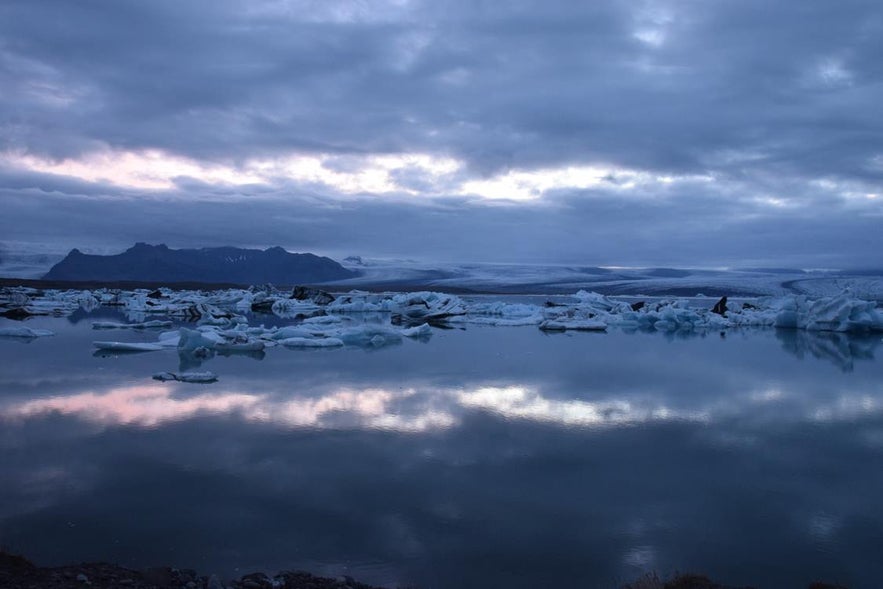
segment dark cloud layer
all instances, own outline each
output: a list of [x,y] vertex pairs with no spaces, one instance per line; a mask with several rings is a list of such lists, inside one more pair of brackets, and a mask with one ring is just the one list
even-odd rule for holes
[[[645,187],[632,194],[602,190],[548,194],[540,203],[500,206],[454,197],[418,203],[394,197],[335,200],[336,194],[293,183],[228,190],[181,180],[178,189],[150,197],[117,187],[7,170],[3,178],[4,234],[21,241],[44,232],[72,246],[93,235],[125,242],[134,233],[149,241],[274,244],[386,254],[408,251],[421,256],[548,260],[585,258],[594,263],[719,263],[741,258],[812,265],[867,265],[881,262],[880,218],[883,180],[883,60],[883,7],[874,1],[702,2],[553,2],[395,1],[355,2],[113,1],[11,0],[0,6],[0,148],[44,158],[75,158],[100,150],[163,150],[170,154],[231,165],[250,159],[299,153],[336,154],[421,153],[463,161],[466,177],[488,177],[501,172],[578,165],[612,166],[662,176],[703,175],[712,181]],[[419,191],[427,185],[418,171],[397,171],[398,184]],[[384,238],[394,226],[402,232],[395,244]]]
[[[841,199],[807,195],[814,202],[805,206],[794,205],[770,212],[764,205],[724,194],[710,195],[700,188],[668,194],[663,191],[645,191],[629,201],[610,191],[561,192],[541,201],[524,204],[501,203],[461,198],[435,199],[428,203],[401,199],[340,199],[304,193],[296,187],[285,187],[253,197],[236,192],[176,191],[160,196],[132,192],[119,197],[76,194],[77,187],[95,191],[95,186],[78,182],[66,187],[57,182],[49,193],[25,188],[1,193],[7,215],[3,234],[15,241],[57,242],[61,233],[69,243],[88,244],[95,251],[115,251],[135,241],[164,241],[174,247],[232,245],[250,247],[279,243],[291,251],[312,251],[337,257],[367,252],[379,256],[457,261],[550,262],[598,264],[712,266],[770,265],[775,262],[796,267],[868,268],[880,264],[880,214],[856,208]],[[26,178],[1,177],[4,183],[27,185]]]

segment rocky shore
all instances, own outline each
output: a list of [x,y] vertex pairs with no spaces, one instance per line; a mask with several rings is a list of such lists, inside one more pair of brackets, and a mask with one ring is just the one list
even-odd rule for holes
[[39,567],[23,557],[6,553],[0,553],[0,586],[4,589],[380,589],[357,581],[349,577],[326,578],[299,571],[285,571],[271,577],[263,573],[251,573],[232,581],[223,581],[214,575],[204,576],[192,570],[165,567],[142,570],[133,570],[107,563],[86,563],[56,567]]
[[[39,567],[23,557],[0,551],[0,588],[5,589],[382,589],[353,580],[349,577],[327,578],[300,571],[285,571],[272,576],[257,572],[248,574],[232,581],[223,581],[214,575],[200,575],[194,570],[164,567],[141,570],[134,570],[107,563],[86,563],[56,567]],[[738,587],[722,585],[702,575],[690,574],[679,574],[667,579],[661,578],[655,574],[649,574],[625,586],[621,589],[754,589],[750,587]],[[849,589],[844,585],[816,582],[809,584],[808,589]]]

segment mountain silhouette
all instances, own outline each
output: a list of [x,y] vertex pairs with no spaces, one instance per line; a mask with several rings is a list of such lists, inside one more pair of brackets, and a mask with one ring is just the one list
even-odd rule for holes
[[48,280],[89,281],[199,282],[212,283],[253,284],[271,283],[284,285],[318,283],[350,278],[358,274],[346,269],[334,260],[308,253],[290,253],[278,246],[263,250],[222,247],[191,249],[170,249],[165,244],[155,245],[137,243],[132,247],[117,255],[89,255],[74,249],[62,260],[53,266],[43,278]]

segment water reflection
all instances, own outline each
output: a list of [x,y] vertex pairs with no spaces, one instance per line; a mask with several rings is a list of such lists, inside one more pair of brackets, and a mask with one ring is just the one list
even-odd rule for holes
[[178,390],[170,383],[154,385],[135,385],[115,388],[99,393],[92,391],[12,403],[0,410],[0,418],[25,418],[50,413],[76,417],[106,425],[136,425],[152,427],[166,422],[186,420],[200,414],[233,414],[245,420],[272,423],[287,427],[380,429],[401,432],[416,432],[447,428],[461,424],[468,409],[487,411],[507,420],[529,420],[571,427],[586,427],[639,424],[648,421],[673,419],[699,421],[709,421],[709,413],[702,411],[682,411],[664,406],[613,399],[595,402],[549,399],[535,389],[521,386],[494,387],[487,386],[472,390],[436,388],[386,390],[373,388],[336,390],[317,397],[305,396],[283,399],[273,396],[218,390],[188,395],[188,390]]
[[185,398],[175,398],[173,388],[166,384],[121,386],[104,392],[84,392],[27,401],[6,407],[0,415],[7,418],[27,418],[52,413],[75,417],[108,425],[127,425],[131,424],[150,427],[167,422],[185,420],[200,414],[226,414],[254,407],[258,400],[254,395],[205,393]]
[[881,339],[879,335],[852,335],[836,332],[817,332],[801,330],[790,330],[781,329],[774,331],[782,343],[783,349],[801,359],[808,357],[831,362],[845,372],[853,371],[855,360],[873,360],[876,348],[880,345]]
[[[203,359],[220,376],[217,384],[156,383],[149,376],[181,362],[176,351],[93,358],[88,321],[73,326],[57,319],[37,325],[60,333],[28,347],[0,341],[0,454],[0,542],[47,563],[88,559],[113,560],[132,566],[169,564],[228,574],[302,566],[326,574],[351,574],[378,583],[443,587],[611,586],[647,571],[702,570],[733,585],[802,586],[817,578],[836,579],[854,588],[873,587],[883,570],[876,557],[883,533],[883,363],[874,358],[875,342],[824,337],[824,344],[769,331],[670,339],[654,333],[544,336],[534,329],[473,328],[436,333],[429,345],[412,342],[370,353],[355,348],[315,354],[273,348],[260,361],[238,355]],[[851,371],[842,372],[844,357],[852,358]],[[143,339],[143,334],[121,333],[119,338]]]
[[178,369],[182,372],[196,370],[202,367],[204,363],[216,356],[229,358],[235,356],[259,361],[264,359],[267,353],[263,350],[212,350],[204,348],[198,351],[186,350],[177,350],[178,358]]

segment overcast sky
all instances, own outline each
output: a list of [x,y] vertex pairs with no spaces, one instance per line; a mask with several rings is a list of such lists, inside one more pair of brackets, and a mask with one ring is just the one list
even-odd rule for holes
[[119,251],[137,241],[183,246],[274,246],[326,254],[456,261],[556,262],[619,265],[863,267],[883,265],[883,4],[878,0],[715,0],[677,1],[287,0],[3,0],[0,7],[0,246],[7,251]]

